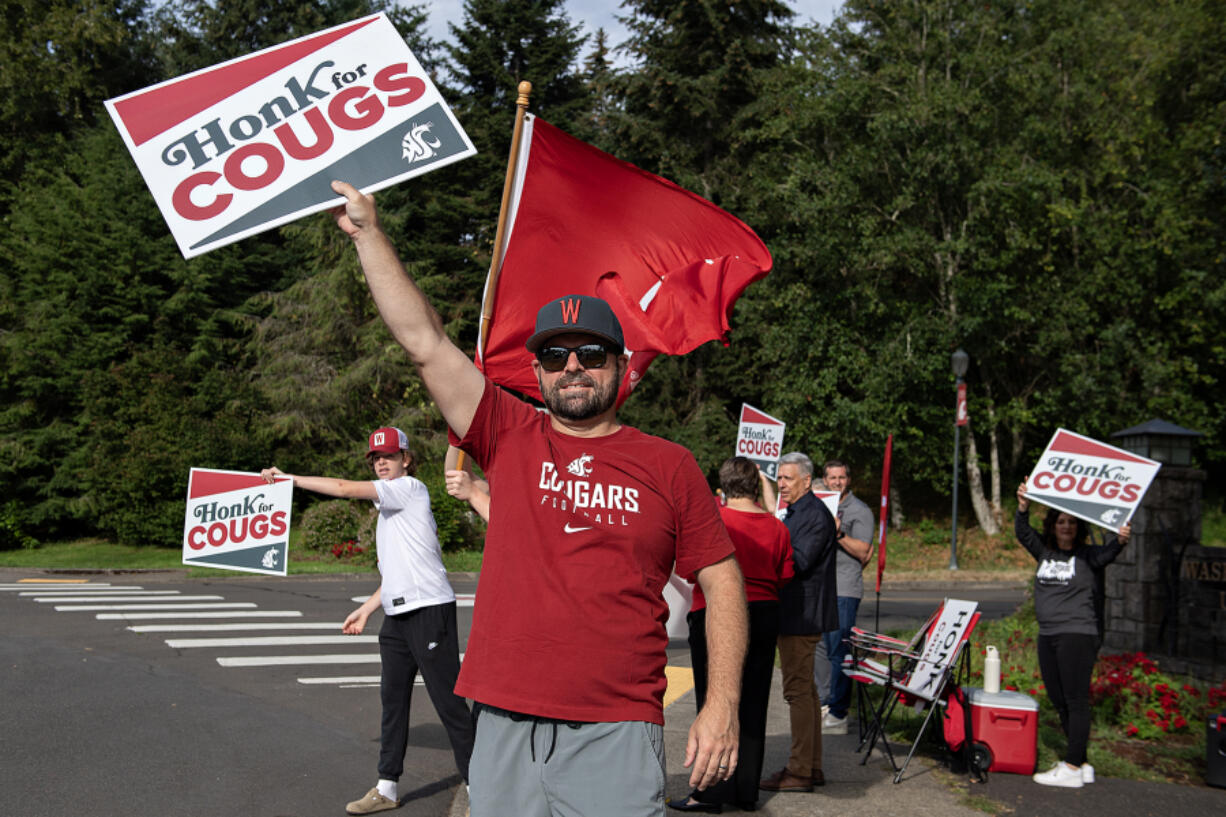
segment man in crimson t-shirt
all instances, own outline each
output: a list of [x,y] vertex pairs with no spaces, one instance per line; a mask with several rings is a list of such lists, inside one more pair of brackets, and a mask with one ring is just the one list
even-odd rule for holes
[[372,198],[341,181],[332,186],[347,202],[335,211],[339,227],[352,238],[372,294],[387,326],[412,360],[462,449],[473,455],[490,481],[490,519],[473,623],[456,691],[480,704],[470,775],[472,817],[500,814],[662,815],[664,809],[663,702],[667,608],[662,593],[671,571],[695,579],[707,599],[709,693],[690,730],[685,763],[698,790],[731,776],[737,763],[739,683],[747,635],[746,595],[732,545],[701,471],[687,449],[618,423],[615,398],[628,361],[619,322],[606,301],[588,296],[570,295],[542,305],[527,346],[548,413],[540,412],[497,389],[447,336],[439,317],[407,274],[379,223]]

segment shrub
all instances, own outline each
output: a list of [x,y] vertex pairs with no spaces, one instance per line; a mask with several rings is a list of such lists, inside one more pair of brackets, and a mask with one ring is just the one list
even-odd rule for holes
[[19,523],[16,502],[10,501],[0,511],[0,550],[31,549],[38,547],[39,543],[36,539],[25,532]]
[[[302,514],[299,526],[301,533],[300,545],[306,549],[321,553],[331,553],[333,546],[351,541],[364,549],[373,549],[373,508],[370,504],[341,499],[315,502]],[[370,528],[369,539],[363,539],[364,527]]]
[[936,545],[943,544],[949,541],[950,531],[944,528],[938,528],[936,524],[930,519],[923,519],[915,526],[915,530],[923,545]]

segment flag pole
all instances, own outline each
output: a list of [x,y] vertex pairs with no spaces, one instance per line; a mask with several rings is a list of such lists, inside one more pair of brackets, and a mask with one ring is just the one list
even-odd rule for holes
[[529,102],[532,85],[527,81],[521,81],[517,87],[516,113],[504,186],[501,201],[500,212],[495,235],[491,265],[483,297],[483,305],[480,329],[480,347],[483,351],[487,340],[492,319],[494,294],[502,260],[505,253],[505,239],[509,205],[521,144],[524,118]]
[[[490,267],[483,295],[482,312],[479,329],[479,349],[484,353],[492,318],[497,279],[505,251],[505,239],[509,205],[521,145],[524,119],[532,87],[531,82],[521,81],[517,87],[516,110],[507,168],[501,200]],[[446,460],[452,460],[452,451],[455,451],[455,470],[464,470],[464,452],[449,446]]]

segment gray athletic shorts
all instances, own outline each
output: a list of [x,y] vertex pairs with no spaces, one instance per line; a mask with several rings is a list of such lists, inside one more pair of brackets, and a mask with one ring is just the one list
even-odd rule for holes
[[470,763],[470,817],[664,817],[665,761],[662,726],[642,721],[574,724],[516,715],[483,706],[478,717],[474,749]]

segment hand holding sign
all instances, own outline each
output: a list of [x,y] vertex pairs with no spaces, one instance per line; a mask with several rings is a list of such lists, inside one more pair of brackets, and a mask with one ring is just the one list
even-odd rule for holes
[[1019,510],[1027,511],[1029,500],[1035,500],[1091,523],[1122,534],[1122,529],[1131,518],[1161,465],[1157,462],[1063,429],[1058,429],[1028,479],[1018,490]]
[[378,218],[373,196],[361,192],[347,182],[338,180],[331,182],[332,190],[346,199],[345,203],[336,207],[331,210],[339,228],[355,241],[367,229],[379,230]]

